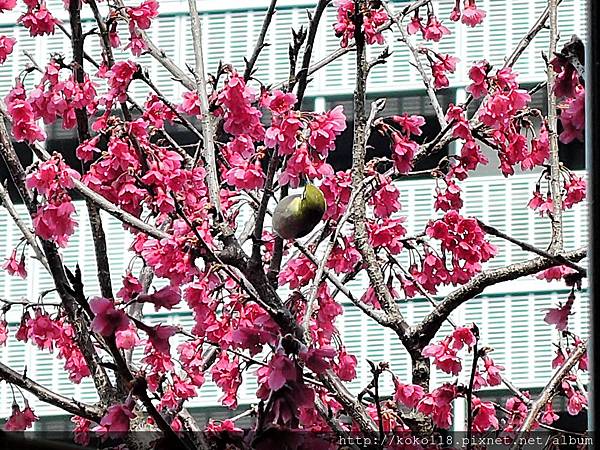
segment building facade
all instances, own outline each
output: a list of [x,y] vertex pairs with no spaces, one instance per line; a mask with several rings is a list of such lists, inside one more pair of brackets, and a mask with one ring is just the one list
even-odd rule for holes
[[[564,285],[529,278],[493,287],[457,310],[452,317],[458,323],[476,322],[482,331],[481,343],[494,348],[493,359],[506,368],[506,375],[519,387],[534,389],[544,385],[552,372],[554,330],[543,321],[544,311],[569,295]],[[442,105],[464,100],[469,63],[483,59],[498,67],[541,14],[547,2],[543,0],[516,3],[504,0],[479,0],[478,5],[488,13],[484,23],[473,30],[444,19],[452,33],[437,45],[438,51],[459,56],[460,62],[448,88],[439,94]],[[505,232],[541,248],[548,246],[550,233],[549,219],[538,217],[526,206],[539,175],[531,172],[504,179],[497,168],[497,158],[491,153],[489,166],[480,170],[462,184],[465,203],[462,214],[475,216]],[[269,0],[246,0],[235,2],[200,0],[207,70],[214,71],[221,60],[243,70],[243,58],[251,55]],[[348,385],[351,391],[358,392],[371,380],[366,359],[390,362],[393,370],[403,379],[409,378],[410,366],[408,357],[395,337],[348,304],[337,324],[347,348],[359,361],[358,378]],[[407,49],[390,34],[386,43],[392,52],[388,64],[374,68],[369,83],[369,96],[388,98],[385,114],[408,112],[432,118],[433,114],[418,74],[411,64]],[[89,380],[77,385],[72,384],[55,356],[18,342],[11,335],[5,347],[0,348],[0,361],[17,370],[27,369],[28,377],[69,397],[92,402],[95,398],[94,386]],[[280,0],[266,40],[270,45],[264,49],[258,62],[256,77],[267,85],[285,81],[288,76],[288,46],[292,28],[297,29],[307,21],[306,10],[314,7],[314,0]],[[17,13],[0,14],[0,33],[14,36],[17,40],[14,52],[0,69],[0,95],[5,95],[28,60],[25,50],[41,64],[54,52],[69,52],[70,42],[59,31],[52,37],[32,40],[24,28],[14,26]],[[341,103],[349,117],[355,72],[353,54],[346,54],[313,75],[304,108],[322,110]],[[153,40],[182,67],[194,59],[186,1],[165,0],[160,3],[161,15],[154,21],[149,33]],[[401,200],[409,234],[420,232],[432,215],[434,181],[425,179],[400,181]],[[85,206],[80,204],[78,211],[79,228],[62,255],[67,266],[81,265],[88,296],[98,292],[95,268],[95,259]],[[35,299],[52,285],[51,279],[35,263],[29,262],[27,281],[12,277],[0,270],[0,297],[8,299]],[[105,216],[113,283],[117,284],[130,262],[130,237],[112,217]],[[515,65],[521,82],[532,86],[546,78],[542,52],[547,52],[548,31],[542,31]],[[585,2],[581,0],[564,0],[560,6],[559,25],[563,42],[573,34],[585,36]],[[571,250],[585,245],[588,236],[586,204],[582,203],[565,213],[565,247]],[[147,54],[140,60],[164,95],[175,102],[182,97],[183,89]],[[319,61],[340,47],[332,31],[336,10],[328,8],[317,37],[313,61]],[[19,231],[4,211],[0,209],[0,257],[9,255],[20,239]],[[497,267],[526,259],[528,255],[520,249],[504,241],[492,239],[500,254],[485,267]],[[189,406],[201,408],[215,408],[221,394],[214,384],[208,382]],[[417,298],[400,306],[410,324],[418,321],[430,311],[431,305],[424,299]],[[585,335],[588,325],[586,290],[577,299],[572,324],[575,332]],[[74,148],[73,135],[57,128],[49,129],[48,150]],[[560,149],[568,166],[575,170],[584,170],[583,145],[573,145]],[[187,325],[192,323],[192,316],[183,310],[168,314],[154,314],[152,320]],[[13,395],[6,383],[0,383],[0,417],[9,415]],[[240,390],[240,404],[252,403],[257,386],[254,377],[249,376]],[[55,408],[31,400],[37,414],[48,418],[62,413]],[[448,18],[455,0],[434,1],[440,18]],[[332,164],[342,167],[347,163],[347,146],[340,142]],[[142,103],[147,93],[146,86],[136,80],[131,88],[132,96]],[[366,276],[352,282],[349,288],[360,297],[367,286]],[[48,9],[62,12],[61,20],[69,20],[60,0],[47,0]],[[88,54],[100,55],[99,40],[89,39]],[[450,379],[443,374],[433,371],[432,385]],[[84,14],[84,29],[92,27],[92,16]],[[18,315],[8,312],[14,331]],[[391,391],[391,380],[384,380],[383,391]],[[394,1],[393,5],[399,9],[410,2]],[[543,94],[533,99],[543,109]],[[369,49],[372,54],[380,53],[382,46]],[[129,55],[121,53],[116,58],[125,59]],[[443,327],[440,337],[449,330]]]

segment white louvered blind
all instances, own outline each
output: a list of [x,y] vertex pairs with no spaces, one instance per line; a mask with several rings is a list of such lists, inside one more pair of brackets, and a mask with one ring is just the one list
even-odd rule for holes
[[[496,349],[493,357],[506,367],[508,375],[521,386],[538,386],[545,382],[550,373],[552,328],[543,322],[544,309],[567,297],[561,286],[532,279],[497,286],[486,291],[486,295],[468,302],[454,314],[454,319],[462,323],[476,322],[482,331],[482,342]],[[462,185],[466,193],[463,214],[477,216],[502,230],[542,248],[547,245],[549,221],[538,217],[525,207],[537,178],[533,173],[506,178],[500,177],[479,177],[466,180]],[[369,369],[365,359],[390,362],[393,370],[404,380],[409,378],[409,360],[397,339],[388,330],[384,330],[351,305],[345,305],[344,314],[338,320],[337,326],[349,351],[358,357],[358,378],[349,385],[353,392],[359,392],[369,381]],[[42,352],[14,340],[14,333],[19,316],[16,308],[7,318],[13,322],[11,335],[6,347],[0,348],[0,360],[19,371],[27,365],[27,373],[35,380],[66,395],[86,401],[95,401],[93,384],[88,380],[75,387],[68,380],[62,362],[47,352]],[[87,295],[92,296],[98,292],[94,254],[85,205],[78,201],[78,221],[80,225],[71,240],[73,247],[63,251],[64,263],[72,269],[77,262],[81,265]],[[409,235],[420,231],[431,217],[433,184],[430,180],[408,180],[399,183],[403,208]],[[35,300],[40,292],[52,286],[51,279],[40,270],[38,263],[30,263],[28,280],[11,277],[0,270],[0,296],[14,300],[23,297]],[[105,224],[113,283],[116,289],[132,256],[128,251],[130,237],[116,220],[106,216]],[[583,246],[587,238],[586,205],[582,204],[565,213],[566,247],[570,249]],[[8,255],[21,237],[4,210],[0,209],[0,259]],[[500,256],[490,262],[489,267],[504,265],[525,259],[529,256],[513,246],[494,240],[499,247]],[[410,324],[418,322],[431,310],[431,306],[421,298],[399,305]],[[585,294],[578,298],[572,322],[576,331],[585,335],[589,322]],[[221,393],[211,382],[207,382],[192,406],[216,405]],[[193,318],[187,313],[181,311],[171,315],[159,314],[149,318],[154,322],[176,323],[190,329]],[[248,376],[240,392],[240,402],[251,402],[257,387],[254,376]],[[9,413],[11,397],[10,390],[3,382],[0,386],[0,415]],[[348,285],[356,296],[361,296],[367,288],[367,278],[363,275]],[[57,409],[33,402],[39,414],[57,414]],[[432,380],[433,384],[450,379],[435,371]],[[391,389],[390,380],[385,380],[384,391]],[[440,336],[450,331],[446,324],[440,332]],[[512,208],[499,199],[510,201]],[[182,338],[176,337],[174,345]]]
[[[547,1],[513,2],[494,0],[481,0],[480,5],[488,14],[482,25],[472,29],[453,23],[448,18],[455,0],[441,0],[436,3],[439,16],[453,33],[438,44],[425,43],[441,52],[454,54],[462,60],[457,71],[450,79],[452,87],[468,83],[467,68],[472,62],[485,58],[497,66],[502,64],[505,56],[513,50],[521,38],[541,14]],[[261,28],[268,1],[264,0],[230,5],[214,1],[200,2],[199,6],[202,11],[206,65],[209,72],[215,72],[220,60],[242,71],[244,67],[243,57],[249,57]],[[302,6],[293,7],[294,2],[280,2],[266,40],[270,45],[264,49],[258,62],[257,77],[266,84],[286,80],[289,72],[288,49],[292,26],[296,29],[307,24],[306,10],[314,6],[309,2],[296,2]],[[12,28],[17,14],[0,15],[0,32],[17,37],[18,41],[14,51],[0,71],[0,95],[4,96],[27,60],[22,51],[26,48],[40,64],[45,64],[50,53],[57,51],[70,55],[70,45],[59,30],[55,35],[33,41],[23,27]],[[185,63],[194,64],[193,48],[187,13],[187,2],[181,0],[161,2],[160,17],[148,31],[153,41],[184,69]],[[387,43],[393,53],[385,66],[375,67],[370,80],[369,89],[374,92],[404,91],[423,88],[415,69],[409,62],[408,52],[395,35],[387,34]],[[316,74],[306,95],[317,96],[352,93],[354,83],[354,54],[348,53]],[[516,65],[521,81],[534,81],[543,79],[545,75],[541,52],[547,52],[548,31],[542,31]],[[561,3],[559,17],[562,42],[567,41],[573,33],[585,38],[585,2],[581,0],[565,0]],[[312,61],[320,60],[339,47],[339,39],[334,36],[332,26],[335,22],[335,8],[329,7],[319,30]],[[147,55],[138,60],[153,74],[157,85],[168,98],[178,99],[181,95],[182,89],[160,65]],[[149,89],[140,82],[134,82],[130,93],[141,102]],[[100,54],[98,38],[93,36],[86,39],[87,51],[96,58]],[[116,53],[119,60],[132,57],[127,51]],[[368,49],[372,56],[383,48],[376,46]],[[62,10],[61,0],[52,0],[51,4],[57,4],[58,11]],[[407,2],[397,1],[395,5],[398,10]],[[94,24],[88,20],[83,29],[90,29]],[[127,35],[122,33],[122,41],[127,42]]]

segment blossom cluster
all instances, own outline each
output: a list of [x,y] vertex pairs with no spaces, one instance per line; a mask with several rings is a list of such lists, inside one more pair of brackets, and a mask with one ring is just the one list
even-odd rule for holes
[[[369,2],[361,12],[360,10],[362,24],[361,31],[367,44],[384,44],[384,38],[380,29],[389,19],[387,12],[383,7],[380,2]],[[336,36],[341,37],[341,47],[347,47],[350,40],[354,39],[355,35],[357,17],[354,0],[337,0],[333,3],[337,8],[337,21],[334,25],[334,29]]]
[[26,183],[27,187],[35,190],[44,197],[44,202],[40,205],[33,219],[36,234],[44,239],[53,241],[61,247],[65,247],[70,236],[74,233],[76,222],[73,217],[75,213],[75,208],[68,190],[74,187],[74,180],[79,180],[81,176],[64,162],[61,155],[55,153],[48,161],[42,162],[27,176]]

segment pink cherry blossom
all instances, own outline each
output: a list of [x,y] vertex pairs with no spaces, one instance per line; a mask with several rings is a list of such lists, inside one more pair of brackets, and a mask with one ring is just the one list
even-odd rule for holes
[[13,51],[14,45],[16,43],[16,39],[4,35],[0,35],[0,65],[4,63],[8,57]]
[[452,344],[451,344],[454,349],[459,350],[463,348],[463,346],[470,348],[476,343],[477,339],[473,332],[473,328],[469,327],[457,327],[452,334]]
[[438,42],[446,35],[450,35],[450,30],[442,24],[436,16],[431,13],[428,18],[428,23],[422,28],[423,39]]
[[559,281],[565,278],[565,276],[575,273],[575,270],[563,265],[555,266],[545,270],[536,274],[536,278],[545,280],[548,282],[555,281]]
[[492,358],[488,357],[489,356],[484,356],[483,360],[485,369],[487,375],[486,380],[489,386],[496,386],[501,384],[502,380],[501,374],[501,370],[504,370],[504,367],[496,364],[495,363]]
[[588,403],[586,396],[574,390],[572,390],[567,392],[568,401],[567,404],[567,410],[570,415],[578,415],[582,410]]
[[579,74],[571,62],[561,54],[555,54],[554,58],[549,62],[556,74],[556,79],[554,87],[554,93],[559,98],[572,98],[576,96],[578,88],[582,87],[579,79]]
[[566,192],[566,196],[564,198],[564,208],[569,209],[581,202],[586,198],[586,194],[587,184],[584,178],[576,175],[572,174],[564,183],[564,187]]
[[153,327],[149,327],[145,330],[148,336],[150,343],[157,352],[162,353],[168,355],[170,354],[170,346],[169,339],[178,331],[178,327],[159,324],[159,325]]
[[290,358],[283,354],[278,352],[271,359],[267,367],[268,369],[268,386],[272,391],[276,391],[282,388],[287,381],[295,381],[297,378],[297,368],[295,363]]
[[73,441],[78,444],[82,446],[87,446],[90,442],[91,438],[90,433],[90,429],[91,421],[87,419],[77,416],[73,416],[70,421],[76,425],[73,428]]
[[20,16],[17,20],[17,22],[23,24],[23,26],[29,30],[30,36],[34,37],[37,36],[54,34],[55,27],[59,22],[46,7],[45,3],[39,3],[37,6],[28,8],[28,11]]
[[403,136],[399,133],[392,133],[392,157],[394,161],[396,169],[401,173],[408,173],[412,168],[413,158],[418,149],[418,144],[410,139]]
[[469,78],[472,82],[466,89],[473,97],[478,98],[483,96],[487,94],[488,90],[488,84],[487,75],[489,71],[490,67],[487,61],[484,60],[479,62],[472,66],[468,73]]
[[91,324],[92,330],[104,336],[110,336],[117,331],[123,331],[129,328],[129,320],[123,311],[115,308],[114,302],[109,299],[101,297],[95,297],[90,300],[90,307],[95,316]]
[[193,91],[186,91],[183,95],[183,99],[182,103],[177,107],[178,111],[183,112],[189,115],[201,116],[200,102],[199,97],[197,92]]
[[348,273],[352,272],[361,259],[361,254],[351,242],[346,237],[342,237],[333,248],[329,256],[326,267],[332,269],[338,274]]
[[36,422],[38,419],[34,412],[29,406],[25,399],[25,407],[21,412],[19,405],[15,402],[13,403],[12,408],[12,413],[4,425],[4,431],[23,431],[27,429],[32,427],[34,422]]
[[569,295],[567,302],[563,305],[559,305],[559,307],[549,309],[544,318],[545,322],[551,325],[555,325],[558,331],[562,331],[567,328],[569,316],[572,314],[573,303],[575,299],[575,295]]
[[545,424],[548,425],[552,425],[555,421],[559,419],[559,417],[554,411],[552,406],[552,402],[548,402],[541,417],[540,421]]
[[12,10],[16,5],[16,0],[0,0],[0,13]]
[[129,49],[133,55],[137,57],[141,56],[144,51],[147,50],[148,46],[146,42],[142,36],[137,30],[130,31],[130,38],[125,50]]
[[486,16],[486,12],[475,5],[475,0],[468,0],[468,2],[465,2],[465,6],[462,13],[462,23],[469,26],[474,27],[481,23]]
[[394,396],[394,400],[400,403],[409,408],[414,408],[419,402],[425,394],[424,388],[418,385],[410,384],[404,384],[394,378],[395,391]]
[[583,132],[585,125],[585,90],[580,85],[576,89],[575,96],[567,100],[566,104],[566,108],[563,109],[560,115],[560,120],[564,130],[560,133],[559,138],[562,143],[569,143],[575,140],[583,141]]
[[407,32],[409,35],[413,35],[423,30],[422,18],[418,15],[418,10],[417,10],[407,26]]
[[230,360],[226,352],[223,352],[217,362],[212,369],[212,380],[224,391],[224,395],[220,400],[224,405],[232,409],[237,408],[237,393],[242,381],[240,371],[239,361],[235,358]]
[[405,217],[401,217],[397,219],[388,218],[377,222],[369,222],[368,225],[369,243],[375,248],[387,248],[391,254],[397,254],[401,253],[404,247],[402,240],[403,236],[406,234],[406,230],[403,224],[406,219]]
[[374,207],[374,213],[377,218],[384,219],[389,217],[400,209],[401,205],[399,201],[400,193],[397,187],[393,184],[392,184],[390,179],[379,175],[378,179],[380,184],[370,200]]
[[326,176],[325,176],[320,186],[320,188],[324,195],[327,206],[324,216],[325,220],[331,219],[337,221],[343,216],[351,196],[351,189],[352,183],[350,171],[340,171]]
[[321,374],[331,367],[331,359],[336,356],[336,350],[329,346],[321,348],[309,348],[300,352],[299,355],[302,360],[310,370],[317,374]]
[[306,286],[314,276],[316,271],[316,266],[307,258],[303,256],[298,257],[288,261],[287,265],[279,274],[279,285],[282,286],[289,284],[290,289],[296,289],[303,286]]
[[11,130],[16,141],[20,142],[25,141],[32,143],[38,141],[42,141],[46,139],[46,134],[35,121],[35,119],[32,107],[29,103],[19,98],[10,99],[6,98],[7,108],[13,122]]
[[492,429],[497,430],[499,427],[499,422],[496,416],[495,406],[490,402],[484,402],[475,396],[472,402],[472,406],[474,410],[474,414],[472,428],[474,432],[482,433]]
[[422,355],[426,357],[432,357],[437,368],[438,368],[444,372],[454,375],[458,375],[462,369],[462,365],[461,361],[458,357],[455,349],[450,346],[450,339],[447,338],[437,344],[429,344],[423,348]]
[[456,397],[458,393],[455,385],[445,384],[424,395],[417,405],[417,410],[432,418],[434,424],[439,427],[445,429],[449,429],[452,417],[452,402]]
[[135,299],[139,302],[146,302],[151,303],[155,306],[155,310],[158,311],[161,307],[171,311],[181,300],[181,292],[179,286],[172,286],[168,285],[158,290],[151,294],[140,293]]
[[131,400],[124,404],[116,404],[109,406],[106,413],[102,418],[98,427],[92,429],[101,436],[109,436],[115,434],[125,433],[129,431],[131,419],[135,418],[135,414],[132,410],[133,405]]
[[2,265],[1,267],[9,273],[9,275],[18,276],[24,279],[27,277],[27,273],[25,265],[25,258],[24,253],[21,253],[21,256],[19,260],[17,260],[17,249],[15,248],[10,255]]
[[27,319],[27,338],[32,340],[34,344],[42,350],[53,350],[55,341],[60,337],[61,331],[57,323],[53,320],[45,313],[38,309],[35,313],[35,317]]
[[225,180],[231,185],[240,189],[259,189],[263,187],[265,179],[265,176],[259,161],[252,162],[240,158],[236,158],[234,164],[236,164],[225,173]]
[[218,100],[224,110],[224,122],[223,127],[226,132],[234,136],[246,135],[251,137],[255,140],[261,140],[264,136],[264,129],[260,122],[262,114],[257,108],[252,105],[256,98],[256,94],[254,90],[247,85],[242,77],[234,72],[229,75],[229,78],[221,91],[218,95]]
[[235,425],[235,422],[229,419],[221,420],[217,420],[210,418],[205,430],[208,433],[220,434],[224,432],[233,433],[238,433],[242,434],[243,430]]
[[[384,40],[383,35],[379,32],[379,28],[388,21],[389,18],[386,11],[379,5],[369,3],[369,7],[363,12],[363,20],[362,31],[365,36],[365,40],[367,44],[383,44]],[[347,47],[350,40],[354,38],[355,25],[353,19],[355,8],[353,0],[337,0],[333,3],[337,8],[337,21],[334,25],[335,35],[341,38],[341,47]]]
[[123,330],[117,330],[115,333],[115,339],[117,347],[121,349],[131,349],[141,343],[141,341],[134,326],[131,324],[129,324],[128,328]]
[[341,349],[338,353],[338,361],[334,364],[333,368],[336,374],[344,381],[351,381],[356,378],[356,373],[357,359],[354,355],[347,353],[345,349]]
[[135,25],[139,28],[143,30],[150,28],[152,19],[158,16],[158,9],[159,5],[156,0],[147,0],[142,2],[139,6],[135,7],[129,7],[125,10],[130,19],[130,23]]
[[0,346],[6,345],[5,344],[8,338],[8,325],[6,321],[7,320],[2,319],[1,321],[0,319]]
[[132,275],[131,271],[127,271],[123,279],[123,287],[117,292],[117,296],[127,302],[131,301],[133,298],[143,291],[143,287],[140,282],[138,278]]
[[275,90],[261,99],[261,106],[269,109],[273,113],[278,115],[282,115],[289,112],[295,104],[297,100],[295,94],[290,92],[286,93],[280,90]]

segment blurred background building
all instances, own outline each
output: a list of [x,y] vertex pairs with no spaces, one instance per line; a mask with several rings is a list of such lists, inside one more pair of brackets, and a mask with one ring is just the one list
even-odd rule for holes
[[[478,323],[483,344],[494,348],[493,359],[505,367],[508,379],[533,393],[549,380],[556,331],[543,321],[544,311],[569,295],[564,285],[529,278],[495,286],[462,306],[452,315],[456,323]],[[472,29],[447,20],[455,0],[434,1],[438,15],[453,33],[433,47],[461,58],[449,88],[438,92],[442,106],[464,101],[468,67],[472,62],[485,59],[498,67],[544,11],[546,0],[515,2],[504,0],[478,0],[478,5],[488,13],[482,25]],[[497,157],[489,150],[490,163],[461,184],[465,203],[462,213],[478,217],[501,230],[541,248],[546,248],[550,237],[550,220],[539,217],[526,207],[540,173],[527,173],[505,178],[499,173]],[[215,72],[220,60],[244,71],[244,57],[251,55],[269,0],[242,0],[236,1],[198,0],[202,17],[207,70]],[[386,65],[375,67],[369,80],[369,97],[387,97],[386,115],[406,112],[426,116],[425,140],[440,131],[418,74],[410,62],[408,51],[393,35],[385,35],[392,54]],[[393,370],[403,379],[409,379],[410,363],[397,338],[349,304],[336,324],[348,349],[359,360],[358,377],[348,387],[358,393],[371,379],[366,359],[390,362]],[[89,380],[77,385],[70,383],[60,361],[50,352],[42,352],[15,340],[12,333],[5,347],[0,348],[0,361],[19,371],[27,368],[28,377],[69,397],[93,403],[96,391]],[[314,0],[280,0],[266,40],[270,45],[263,50],[254,76],[266,84],[287,80],[289,71],[288,50],[292,30],[307,24],[307,10],[314,8]],[[0,96],[6,95],[24,66],[30,62],[27,52],[42,66],[51,54],[58,52],[70,57],[70,41],[58,30],[54,36],[31,39],[26,29],[14,25],[19,12],[0,14],[0,32],[18,39],[12,55],[0,69]],[[351,121],[355,70],[353,53],[346,54],[313,75],[304,103],[304,109],[326,110],[341,103]],[[194,60],[186,0],[161,0],[160,17],[154,20],[148,35],[181,67]],[[398,183],[409,235],[420,231],[432,216],[434,180],[412,179]],[[79,227],[63,254],[66,266],[81,265],[88,296],[98,293],[94,253],[85,206],[80,207],[78,217]],[[13,300],[23,298],[34,300],[53,285],[48,275],[30,262],[27,281],[0,272],[0,297]],[[548,30],[542,31],[514,66],[524,87],[532,87],[546,79],[543,55],[548,49]],[[112,217],[105,218],[113,283],[116,287],[130,262],[130,236]],[[574,34],[585,37],[585,0],[563,0],[559,11],[560,45]],[[586,244],[588,232],[585,202],[565,214],[565,247],[572,250]],[[328,7],[315,43],[313,63],[339,49],[339,40],[334,36],[335,8]],[[178,103],[184,89],[148,55],[137,60],[147,69],[164,96]],[[221,416],[229,412],[218,404],[221,392],[208,380],[191,404],[200,416]],[[75,135],[56,126],[48,128],[47,150],[58,150],[74,160]],[[0,209],[0,257],[8,256],[22,237],[4,210]],[[500,253],[486,267],[500,267],[532,256],[504,241],[493,239]],[[37,414],[43,417],[36,429],[64,428],[65,417],[56,408],[31,400]],[[352,123],[341,137],[330,161],[337,169],[350,167]],[[570,324],[576,333],[587,334],[588,319],[586,290],[577,298]],[[583,143],[561,145],[561,158],[572,170],[585,170]],[[421,320],[432,308],[426,300],[418,298],[400,305],[410,324]],[[167,314],[153,314],[152,320],[191,326],[192,317],[183,310]],[[240,406],[254,401],[257,385],[253,376],[248,376],[240,391]],[[0,383],[0,416],[9,416],[13,395],[6,383]],[[60,0],[47,0],[47,7],[68,24],[68,16]],[[146,86],[135,80],[129,92],[141,103],[147,94]],[[350,288],[360,297],[368,285],[366,276],[352,282]],[[99,39],[87,37],[87,53],[100,56]],[[533,106],[545,111],[544,89],[534,95]],[[90,11],[84,5],[84,30],[94,26]],[[488,390],[486,396],[499,399],[508,395],[503,389]],[[433,369],[432,385],[451,379]],[[32,163],[29,151],[17,146],[25,163]],[[179,142],[191,142],[193,138],[176,129]],[[14,332],[19,316],[16,312],[7,315]],[[434,167],[441,156],[423,163],[422,168]],[[411,2],[393,1],[396,11]],[[0,161],[0,181],[8,175]],[[391,381],[386,379],[383,392],[391,392]],[[118,60],[130,57],[128,53],[116,52]],[[454,145],[447,147],[444,155],[455,153]],[[368,50],[374,55],[383,49],[374,46]],[[456,414],[460,416],[465,410],[458,405]],[[445,326],[439,336],[449,331]]]

